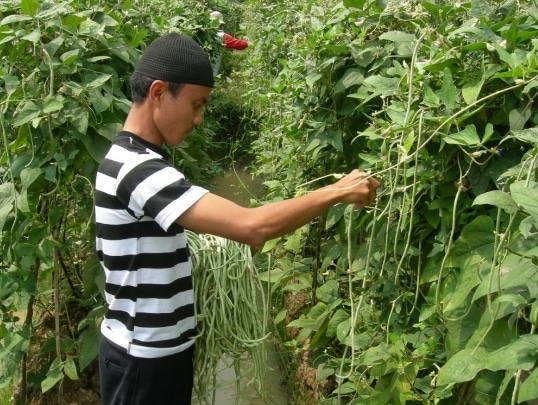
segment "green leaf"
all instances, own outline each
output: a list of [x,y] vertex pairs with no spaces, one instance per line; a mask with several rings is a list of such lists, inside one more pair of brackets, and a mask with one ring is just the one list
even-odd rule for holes
[[527,108],[517,108],[519,109],[514,109],[510,111],[509,116],[510,129],[513,131],[517,131],[522,130],[527,122],[530,118],[532,114],[531,109]]
[[415,42],[417,39],[415,35],[407,33],[400,31],[388,31],[379,36],[380,39],[395,42]]
[[38,107],[35,103],[31,101],[27,101],[19,111],[15,117],[13,121],[13,127],[17,127],[27,123],[37,117],[41,113]]
[[[474,386],[475,398],[476,404],[485,405],[494,405],[494,399],[498,392],[500,384],[502,383],[503,377],[500,373],[493,372],[488,370],[482,370],[477,377],[475,381]],[[501,401],[496,405],[510,405],[510,402]]]
[[98,355],[99,335],[97,328],[93,327],[85,330],[79,335],[78,341],[80,346],[79,357],[78,359],[79,363],[80,371],[84,370]]
[[519,369],[524,370],[531,370],[534,366],[538,357],[538,335],[522,335],[518,340],[495,351],[489,354],[484,368],[494,371],[505,370],[515,370]]
[[286,319],[287,315],[287,310],[285,309],[281,311],[274,317],[273,321],[274,325],[278,325]]
[[485,81],[484,69],[482,65],[481,73],[480,71],[480,76],[471,82],[465,83],[462,87],[462,96],[464,100],[467,104],[472,104],[477,100],[483,85],[484,85]]
[[518,403],[520,403],[534,399],[538,398],[538,367],[525,379],[521,386],[519,390],[518,399]]
[[452,109],[456,107],[456,102],[459,95],[459,92],[454,83],[452,75],[451,70],[447,68],[444,69],[443,81],[441,89],[436,93],[447,108]]
[[339,298],[339,283],[335,280],[329,280],[318,288],[316,292],[316,297],[321,301],[325,303],[330,303],[334,301]]
[[375,60],[378,53],[378,49],[374,47],[361,48],[352,46],[350,49],[354,60],[357,65],[361,67],[366,67],[372,63]]
[[487,357],[487,352],[481,348],[475,349],[465,349],[458,352],[448,360],[446,364],[439,370],[438,377],[438,385],[442,386],[459,383],[472,380],[477,374],[481,370],[485,368]]
[[485,282],[480,284],[476,289],[473,298],[473,302],[489,293],[491,294],[496,293],[499,289],[504,290],[511,288],[526,288],[527,280],[535,280],[538,275],[538,267],[534,265],[530,259],[523,259],[519,256],[514,254],[508,254],[503,262],[501,263],[500,270],[493,273],[493,281],[491,287]]
[[316,328],[316,320],[314,319],[308,319],[304,317],[295,320],[291,322],[286,326],[291,327],[296,327],[311,330],[315,330]]
[[342,309],[338,309],[331,318],[328,324],[326,334],[327,332],[327,335],[332,337],[337,335],[337,329],[340,324],[345,321],[349,319],[350,319],[350,315],[345,311]]
[[346,340],[350,331],[351,322],[351,318],[349,316],[347,319],[338,324],[336,331],[336,335],[338,339],[341,343],[345,343]]
[[329,129],[324,131],[323,135],[321,134],[316,135],[316,138],[320,139],[321,142],[326,142],[339,152],[343,152],[342,130],[337,129]]
[[307,317],[315,320],[319,327],[320,319],[321,321],[326,318],[328,313],[327,310],[327,306],[324,302],[319,302],[309,310]]
[[34,29],[33,31],[26,35],[21,38],[23,39],[30,42],[34,44],[36,44],[40,41],[41,37],[41,30],[39,29]]
[[339,205],[332,206],[329,210],[327,216],[326,223],[325,225],[327,230],[329,229],[341,220],[342,217],[344,216],[347,205],[343,204],[337,204]]
[[55,386],[63,377],[63,363],[60,357],[56,357],[50,367],[46,377],[41,383],[41,388],[43,393],[45,393]]
[[41,7],[36,15],[40,19],[44,20],[51,17],[55,17],[61,15],[66,14],[71,10],[67,8],[67,4],[63,2],[56,3],[52,2],[41,2]]
[[538,142],[538,128],[534,127],[535,128],[528,128],[521,131],[511,131],[511,133],[508,137],[517,139],[518,140],[532,144],[537,144]]
[[384,343],[382,343],[377,346],[372,347],[365,351],[360,357],[360,364],[367,366],[373,366],[385,363],[391,356],[387,349],[387,345]]
[[443,313],[447,313],[460,307],[468,301],[470,297],[470,294],[475,287],[481,283],[481,274],[489,265],[489,263],[476,259],[477,263],[474,263],[474,259],[471,263],[467,262],[465,267],[462,268],[454,291],[446,295],[444,299],[446,303],[443,309]]
[[74,49],[76,50],[71,50],[64,53],[60,56],[60,60],[62,61],[65,66],[69,66],[78,58],[79,54],[79,49]]
[[33,182],[42,175],[41,169],[37,168],[26,168],[22,170],[20,177],[21,177],[21,181],[22,189],[24,190],[28,189]]
[[[82,134],[86,134],[88,129],[89,123],[89,109],[79,107],[75,107],[77,108],[70,109],[69,117],[71,117],[71,122],[75,127],[78,132]],[[94,145],[87,145],[91,148],[94,149]],[[82,137],[83,142],[86,137]],[[106,148],[108,151],[108,142]],[[92,155],[93,156],[92,152],[90,152]]]
[[76,366],[74,361],[72,357],[68,357],[65,362],[64,367],[64,372],[66,376],[72,380],[78,380],[79,378],[77,372]]
[[339,93],[353,86],[358,85],[362,83],[364,79],[364,74],[360,69],[354,68],[348,68],[342,77],[337,81],[334,87],[334,92]]
[[311,87],[318,81],[322,78],[322,75],[319,73],[312,73],[308,75],[307,75],[305,79],[306,83],[309,87]]
[[64,107],[63,102],[61,96],[54,96],[48,95],[45,99],[44,101],[43,112],[47,114],[52,112],[59,111]]
[[38,1],[34,0],[21,0],[21,5],[20,9],[23,14],[26,14],[31,16],[35,16],[37,9],[38,11],[39,5]]
[[97,37],[101,28],[100,24],[94,21],[87,19],[80,24],[79,29],[79,35],[84,36]]
[[[86,77],[83,83],[84,86],[88,88],[96,88],[100,87],[110,79],[113,76],[109,74],[102,74],[98,76],[97,77],[93,76]],[[87,79],[91,79],[89,80],[87,82]]]
[[369,76],[364,80],[363,84],[375,95],[382,95],[387,96],[391,95],[399,89],[400,78],[389,78],[376,75],[373,76]]
[[366,0],[343,0],[343,3],[345,7],[349,8],[353,8],[362,9],[364,6],[366,2]]
[[467,262],[469,258],[476,255],[486,259],[491,259],[494,253],[495,231],[494,224],[492,218],[488,216],[480,216],[464,227],[459,238],[455,242],[452,250],[450,253],[450,258],[452,263],[457,266],[462,266]]
[[457,133],[451,134],[443,138],[444,141],[449,144],[455,144],[467,146],[477,146],[481,144],[481,142],[476,130],[474,123],[465,127],[462,131]]
[[12,14],[4,18],[0,22],[0,26],[5,25],[27,21],[33,20],[32,19],[32,17],[25,15]]
[[299,229],[293,232],[292,234],[288,235],[287,239],[284,245],[284,247],[288,250],[298,253],[299,252],[303,249],[304,241],[304,233],[301,227]]
[[15,200],[17,196],[17,192],[15,186],[11,183],[7,182],[9,183],[6,183],[0,184],[0,207],[5,207],[3,206],[11,205]]
[[51,40],[51,41],[44,45],[45,50],[51,57],[55,55],[57,51],[62,45],[64,43],[65,39],[65,38],[61,36]]
[[10,203],[8,204],[4,204],[0,205],[0,233],[1,233],[5,224],[7,220],[7,219],[13,210],[13,205],[14,204]]
[[492,45],[493,47],[497,52],[501,60],[505,62],[513,69],[517,67],[517,59],[515,58],[515,54],[512,54],[506,51],[501,45],[497,43],[493,43]]
[[495,190],[488,192],[484,193],[475,198],[472,205],[491,205],[496,206],[504,210],[507,214],[512,214],[518,210],[518,206],[509,194],[499,190]]
[[538,221],[538,183],[534,182],[529,183],[528,185],[526,181],[518,181],[511,184],[510,189],[512,197],[517,204],[522,207],[524,211],[531,215],[535,221]]
[[102,92],[97,90],[93,90],[89,98],[90,103],[91,102],[93,109],[96,113],[100,113],[105,111],[109,109],[113,101],[113,96],[108,93],[102,94]]
[[83,143],[91,157],[97,162],[101,162],[105,155],[110,145],[110,142],[102,136],[98,136],[88,133],[87,132],[85,137],[84,135],[81,139]]

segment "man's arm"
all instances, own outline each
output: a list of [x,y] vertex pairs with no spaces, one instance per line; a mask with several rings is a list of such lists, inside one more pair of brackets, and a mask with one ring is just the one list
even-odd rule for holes
[[182,226],[195,232],[212,234],[253,246],[262,246],[266,241],[289,233],[311,221],[336,203],[354,204],[357,209],[368,205],[376,199],[376,189],[381,185],[378,181],[362,172],[355,170],[348,175],[332,185],[321,188],[305,195],[253,208],[246,208],[213,194],[208,193],[178,218],[176,222]]
[[225,48],[237,50],[243,50],[248,47],[248,42],[244,40],[239,39],[232,36],[230,34],[224,33],[223,36],[222,43]]

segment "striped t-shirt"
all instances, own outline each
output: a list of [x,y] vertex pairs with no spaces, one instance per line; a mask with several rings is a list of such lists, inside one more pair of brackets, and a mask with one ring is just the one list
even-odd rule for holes
[[111,341],[127,350],[133,356],[147,358],[162,357],[182,351],[192,345],[196,327],[190,257],[185,230],[174,221],[203,196],[208,190],[189,184],[184,176],[168,163],[168,155],[162,149],[126,131],[122,131],[115,138],[97,173],[95,192],[96,250],[106,276],[105,293],[108,306],[101,327],[102,334]]

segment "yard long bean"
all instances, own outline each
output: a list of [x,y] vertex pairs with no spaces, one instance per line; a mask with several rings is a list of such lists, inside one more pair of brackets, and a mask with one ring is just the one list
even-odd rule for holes
[[196,315],[198,323],[198,333],[196,337],[195,371],[196,375],[195,389],[200,403],[215,403],[217,369],[222,359],[229,359],[235,371],[238,403],[241,386],[241,363],[248,359],[253,369],[253,375],[248,384],[255,383],[258,391],[263,395],[263,373],[267,369],[265,343],[269,335],[267,326],[268,314],[268,303],[248,246],[216,236],[187,231],[187,238],[192,257]]

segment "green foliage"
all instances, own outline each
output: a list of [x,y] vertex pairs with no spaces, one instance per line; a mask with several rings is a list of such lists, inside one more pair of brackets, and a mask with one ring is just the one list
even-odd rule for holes
[[[265,177],[270,199],[284,198],[309,191],[312,178],[326,179],[355,167],[370,171],[384,183],[377,204],[356,214],[337,206],[315,223],[266,246],[272,265],[265,277],[273,281],[273,292],[306,291],[311,298],[298,317],[288,317],[289,308],[279,308],[276,322],[288,347],[312,351],[310,365],[316,369],[320,380],[332,381],[332,390],[323,393],[329,404],[334,399],[354,404],[457,403],[521,403],[538,397],[536,386],[536,304],[538,296],[537,223],[537,125],[536,94],[538,9],[532,1],[509,2],[378,1],[366,0],[323,3],[311,1],[251,4],[250,34],[256,44],[250,68],[263,69],[264,76],[250,84],[265,91],[250,102],[268,114],[254,148],[258,157],[257,172]],[[289,335],[291,328],[299,328],[298,335]],[[247,68],[244,80],[252,76]]]
[[[4,285],[2,303],[2,385],[20,384],[22,397],[26,395],[27,377],[46,392],[66,375],[74,380],[78,377],[74,355],[81,354],[84,359],[85,335],[75,331],[60,332],[59,317],[75,324],[82,319],[73,309],[73,299],[83,306],[91,305],[97,296],[85,292],[81,271],[92,252],[93,238],[90,226],[93,208],[92,185],[96,167],[114,133],[118,129],[129,106],[125,94],[128,69],[136,62],[138,52],[128,44],[141,40],[130,26],[121,23],[124,16],[103,8],[79,9],[67,2],[53,3],[26,2],[2,4],[0,27],[2,61],[0,65],[0,97],[3,151],[0,158],[2,170],[0,227],[3,256],[1,263],[0,282]],[[22,374],[16,371],[19,362],[25,365],[30,348],[35,343],[41,346],[40,358],[47,367],[34,371],[23,368]],[[47,317],[56,325],[47,327]],[[88,363],[78,363],[81,372]],[[93,280],[88,280],[88,289],[93,287]]]
[[[129,76],[143,48],[156,37],[173,30],[196,37],[210,52],[218,43],[209,24],[209,6],[231,10],[227,2],[151,2],[106,4],[98,1],[39,2],[34,0],[1,2],[0,10],[0,127],[2,147],[0,157],[0,247],[3,253],[0,262],[0,314],[0,388],[18,387],[19,401],[24,404],[31,389],[50,390],[65,377],[75,380],[96,357],[100,320],[103,314],[103,273],[94,253],[93,214],[93,183],[97,167],[114,135],[121,128],[129,108]],[[211,131],[202,129],[180,148],[173,150],[174,161],[194,180],[211,175],[219,170],[219,165],[211,162]],[[230,24],[237,24],[237,20],[231,17]]]

